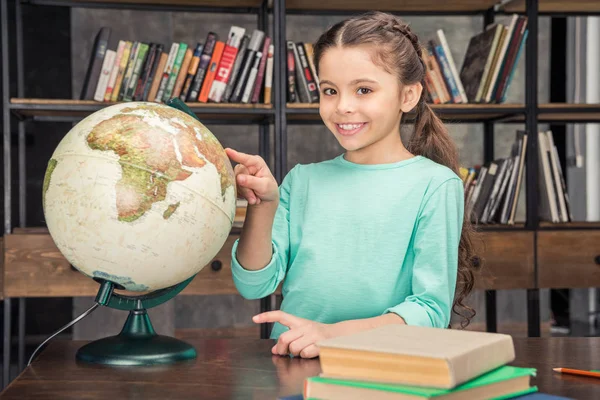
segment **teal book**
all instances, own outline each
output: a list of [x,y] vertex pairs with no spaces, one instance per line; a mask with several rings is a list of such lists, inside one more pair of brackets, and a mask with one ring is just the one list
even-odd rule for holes
[[418,400],[425,399],[445,400],[450,399],[489,399],[502,400],[524,395],[538,391],[537,386],[530,386],[530,377],[535,375],[537,369],[508,366],[502,366],[471,380],[452,389],[443,389],[417,386],[413,386],[328,378],[324,376],[310,377],[306,379],[303,394],[305,399],[329,399],[360,400],[372,398],[383,399],[414,399]]

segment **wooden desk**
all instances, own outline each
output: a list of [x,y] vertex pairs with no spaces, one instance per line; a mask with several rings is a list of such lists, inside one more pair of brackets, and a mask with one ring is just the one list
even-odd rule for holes
[[[274,399],[278,396],[301,393],[304,378],[320,373],[319,360],[281,357],[269,354],[273,340],[247,339],[196,339],[188,341],[197,348],[198,357],[193,362],[168,366],[140,368],[117,368],[78,364],[75,359],[76,350],[85,342],[65,341],[52,342],[28,368],[0,394],[0,399],[23,399],[32,398],[55,399],[175,399]],[[538,368],[538,375],[531,380],[543,392],[583,399],[600,398],[600,379],[558,375],[552,372],[552,367],[559,366],[587,369],[600,369],[600,338],[515,338],[517,359],[512,365]]]

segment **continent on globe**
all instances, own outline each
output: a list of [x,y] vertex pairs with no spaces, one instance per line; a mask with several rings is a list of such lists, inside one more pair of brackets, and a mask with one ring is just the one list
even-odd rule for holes
[[55,149],[48,163],[42,189],[44,219],[54,243],[70,264],[88,277],[111,281],[130,291],[140,292],[160,290],[185,281],[202,270],[221,249],[230,234],[236,213],[236,192],[233,168],[222,146],[210,130],[193,116],[165,104],[144,102],[127,102],[104,107],[85,118],[70,129]]
[[[184,167],[203,168],[207,161],[215,166],[221,178],[221,193],[223,197],[227,188],[234,185],[231,164],[218,155],[217,149],[221,145],[208,130],[199,129],[195,126],[176,122],[182,118],[182,113],[172,108],[157,108],[144,105],[125,108],[118,114],[96,125],[86,138],[91,150],[112,151],[119,156],[119,162],[122,168],[122,177],[116,185],[118,219],[127,222],[135,221],[150,209],[154,203],[165,200],[169,183],[176,180],[185,180],[193,173]],[[167,135],[154,127],[151,120],[143,115],[132,113],[132,111],[150,110],[163,120],[169,121],[175,134]]]

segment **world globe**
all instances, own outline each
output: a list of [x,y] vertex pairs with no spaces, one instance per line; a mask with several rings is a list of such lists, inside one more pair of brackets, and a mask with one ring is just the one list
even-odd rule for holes
[[90,115],[75,125],[62,139],[49,160],[43,184],[43,211],[50,235],[63,256],[80,272],[91,278],[113,282],[118,288],[136,292],[154,291],[175,285],[197,274],[220,250],[231,230],[236,210],[236,193],[234,173],[231,164],[218,140],[201,122],[179,109],[163,104],[147,102],[127,102],[106,107]]

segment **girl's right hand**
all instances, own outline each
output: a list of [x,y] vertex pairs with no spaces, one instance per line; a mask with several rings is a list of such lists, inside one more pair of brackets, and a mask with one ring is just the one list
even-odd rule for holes
[[277,203],[279,200],[279,191],[277,182],[272,174],[263,158],[257,155],[251,155],[239,152],[230,148],[225,148],[226,153],[231,160],[239,163],[234,167],[238,196],[246,199],[249,205],[257,205],[262,203],[273,202]]

